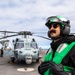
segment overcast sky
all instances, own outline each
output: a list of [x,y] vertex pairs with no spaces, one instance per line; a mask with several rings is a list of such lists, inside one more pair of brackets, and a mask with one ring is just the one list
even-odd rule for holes
[[[34,33],[43,32],[45,32],[41,34],[37,34],[43,36],[47,36],[47,34],[48,28],[45,26],[46,18],[50,16],[56,15],[60,15],[70,20],[71,24],[71,32],[75,33],[73,32],[75,32],[75,23],[74,25],[75,21],[75,0],[0,0],[0,31],[4,30],[13,31],[27,31],[25,30],[30,31]],[[38,43],[40,47],[47,48],[49,47],[49,43],[52,42],[41,38],[35,37],[35,38]],[[1,33],[0,33],[1,36],[3,34]]]

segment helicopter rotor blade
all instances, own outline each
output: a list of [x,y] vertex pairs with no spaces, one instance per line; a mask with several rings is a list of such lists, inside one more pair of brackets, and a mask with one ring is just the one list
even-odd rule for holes
[[16,34],[7,36],[5,36],[0,38],[1,39],[2,39],[15,36],[22,35],[31,35],[33,34],[29,31],[21,31]]
[[[19,32],[15,32],[13,33],[17,33],[17,34],[6,36],[0,38],[1,39],[2,39],[15,36],[22,35],[31,35],[31,36],[36,33],[32,33],[29,31],[21,31]],[[43,38],[48,40],[52,40],[51,39],[43,36],[37,35],[33,35],[35,36]],[[13,31],[5,31],[7,32],[11,32]],[[4,31],[0,31],[3,32],[4,32]]]
[[70,35],[75,35],[75,33],[70,33]]
[[43,38],[48,40],[52,40],[51,39],[43,36],[37,35],[33,35],[35,36]]
[[8,31],[4,30],[6,31],[0,31],[0,32],[11,33],[19,33],[17,32],[12,31]]
[[39,32],[34,32],[34,34],[44,34],[48,32],[43,32],[37,31]]
[[14,34],[14,35],[5,36],[0,38],[0,39],[4,39],[9,37],[18,36],[18,34]]
[[[39,37],[46,39],[51,40],[51,39],[43,36],[37,35],[33,35]],[[70,35],[75,35],[75,33],[70,33]],[[33,32],[33,34],[34,34],[34,33]]]

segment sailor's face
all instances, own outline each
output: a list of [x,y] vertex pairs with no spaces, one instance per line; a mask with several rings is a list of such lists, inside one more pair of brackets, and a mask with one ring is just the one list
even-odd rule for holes
[[52,37],[58,37],[60,34],[60,24],[54,23],[52,24],[51,24],[49,28],[51,38]]

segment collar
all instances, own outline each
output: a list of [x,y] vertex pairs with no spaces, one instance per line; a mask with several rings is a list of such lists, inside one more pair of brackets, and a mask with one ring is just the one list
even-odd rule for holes
[[69,35],[61,37],[58,41],[54,42],[53,40],[51,43],[52,44],[50,44],[53,51],[57,51],[56,50],[61,43],[66,43],[70,44],[71,42],[75,41],[75,36],[73,35]]

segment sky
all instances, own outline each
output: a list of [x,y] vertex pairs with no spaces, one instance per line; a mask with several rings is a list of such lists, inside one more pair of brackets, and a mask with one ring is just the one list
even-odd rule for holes
[[[73,32],[74,34],[75,30],[74,22],[75,20],[75,0],[61,0],[63,1],[59,0],[0,0],[0,31],[5,31],[3,30],[12,31],[18,31],[16,32],[23,31],[31,31],[31,32],[36,34],[39,35],[47,37],[47,33],[48,29],[45,25],[45,24],[47,17],[51,16],[60,15],[70,20],[71,28],[71,32]],[[45,48],[49,48],[50,46],[50,42],[52,41],[41,38],[33,36],[36,40],[39,46],[40,47]],[[16,37],[11,37],[13,38],[8,38],[11,40]],[[4,34],[0,33],[0,37],[1,36]],[[17,37],[19,37],[18,35]]]

